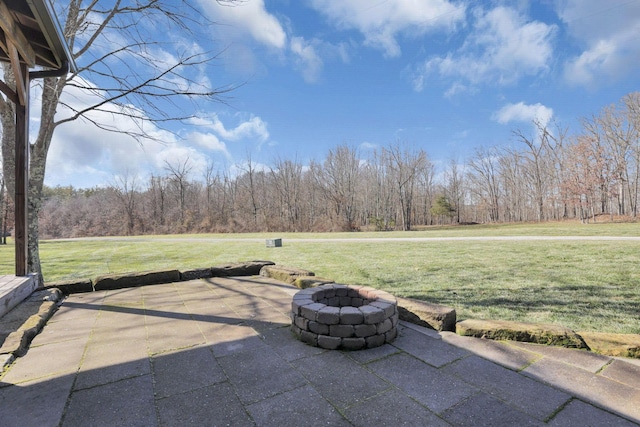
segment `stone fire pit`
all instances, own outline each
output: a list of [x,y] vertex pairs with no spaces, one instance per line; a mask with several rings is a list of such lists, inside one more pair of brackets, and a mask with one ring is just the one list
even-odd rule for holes
[[398,313],[396,298],[386,292],[369,287],[329,284],[299,291],[293,297],[291,314],[292,320],[292,331],[297,338],[308,344],[326,349],[334,349],[357,350],[377,347],[394,340],[397,334]]

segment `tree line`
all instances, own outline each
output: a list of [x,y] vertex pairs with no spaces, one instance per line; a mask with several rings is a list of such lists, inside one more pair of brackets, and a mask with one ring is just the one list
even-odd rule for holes
[[133,175],[118,176],[109,186],[89,189],[67,187],[45,188],[40,220],[41,236],[47,238],[117,235],[217,232],[336,231],[412,229],[419,226],[439,224],[536,221],[577,219],[587,223],[603,215],[637,218],[640,177],[640,93],[627,94],[618,104],[606,107],[598,114],[582,120],[580,132],[572,135],[558,124],[535,122],[531,136],[520,130],[513,131],[513,140],[509,145],[477,148],[471,157],[462,162],[454,159],[443,165],[435,165],[424,150],[399,142],[378,149],[365,156],[354,147],[342,144],[330,150],[323,161],[304,164],[294,159],[278,159],[269,167],[260,167],[249,156],[238,168],[241,172],[219,171],[211,163],[202,176],[194,176],[190,159],[166,164],[163,173],[151,176],[143,183]]

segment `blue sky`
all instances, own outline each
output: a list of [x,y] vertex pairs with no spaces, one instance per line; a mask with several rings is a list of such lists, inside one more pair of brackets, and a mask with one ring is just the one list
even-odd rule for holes
[[[109,184],[119,174],[135,174],[141,184],[153,173],[163,173],[164,162],[190,161],[192,180],[201,178],[208,162],[232,171],[241,169],[248,157],[266,169],[278,159],[296,159],[306,165],[311,160],[322,161],[328,150],[344,143],[359,149],[363,159],[375,148],[400,143],[424,149],[437,166],[455,158],[462,163],[478,147],[514,144],[513,129],[533,135],[532,120],[559,124],[579,133],[579,119],[596,114],[628,93],[640,90],[640,0],[485,1],[399,0],[247,0],[234,7],[222,6],[212,0],[196,0],[204,17],[218,23],[194,40],[182,40],[176,35],[157,33],[156,37],[204,51],[222,51],[214,66],[202,72],[202,79],[214,86],[239,85],[226,104],[214,103],[199,106],[198,118],[172,129],[173,135],[149,125],[149,131],[164,138],[165,144],[149,141],[139,144],[122,135],[111,135],[80,121],[57,129],[50,153],[46,184],[85,187]],[[78,103],[91,94],[69,94]],[[119,117],[116,126],[132,126]]]

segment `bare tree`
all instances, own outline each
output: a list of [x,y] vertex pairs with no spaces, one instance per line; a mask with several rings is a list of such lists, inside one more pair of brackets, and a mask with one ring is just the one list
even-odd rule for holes
[[351,231],[356,229],[357,207],[356,203],[358,187],[360,175],[360,166],[357,151],[349,146],[343,145],[329,151],[324,163],[323,173],[316,177],[322,181],[322,187],[328,200],[334,207],[334,211],[339,221],[343,223],[341,228],[346,231]]
[[527,209],[530,197],[527,189],[523,163],[524,156],[517,150],[509,148],[505,148],[500,151],[500,155],[497,160],[498,174],[500,178],[504,203],[503,204],[503,216],[504,220],[513,222],[522,221],[529,219]]
[[256,165],[253,161],[250,153],[247,151],[247,158],[245,164],[239,167],[244,173],[241,179],[243,190],[247,193],[249,201],[249,206],[251,213],[252,222],[254,231],[258,231],[258,214],[261,208],[258,190],[258,180],[260,175],[256,169]]
[[162,176],[157,176],[151,175],[148,190],[148,203],[150,204],[151,220],[155,233],[164,232],[164,228],[166,220],[166,202],[168,181],[166,177]]
[[285,219],[285,228],[289,231],[301,231],[298,229],[300,216],[300,203],[299,196],[301,188],[302,176],[302,165],[296,160],[293,161],[278,159],[274,168],[271,168],[271,174],[276,193],[279,199],[280,212],[280,216]]
[[188,178],[192,168],[189,157],[188,157],[182,162],[178,162],[172,163],[168,161],[165,161],[165,169],[169,174],[168,179],[169,185],[173,190],[178,205],[180,225],[182,225],[185,219],[186,204],[188,187],[189,187],[189,182]]
[[635,218],[638,213],[638,200],[640,193],[640,92],[634,92],[623,97],[622,101],[624,108],[623,114],[628,125],[630,144],[631,176],[629,189],[630,197],[631,214]]
[[429,163],[426,152],[422,150],[414,151],[402,146],[398,143],[388,148],[389,167],[393,175],[400,202],[403,230],[408,231],[412,229],[413,209],[413,204],[415,192],[419,176]]
[[538,133],[537,137],[528,137],[520,130],[514,131],[517,140],[523,143],[526,148],[521,154],[524,161],[522,170],[527,179],[528,184],[531,190],[536,208],[536,218],[538,222],[545,220],[544,206],[546,194],[546,177],[547,169],[545,164],[547,152],[547,140],[544,136],[548,133],[545,125],[538,121],[533,122]]
[[131,174],[127,171],[122,175],[116,176],[116,177],[112,186],[117,199],[121,206],[127,220],[127,235],[131,235],[134,234],[134,230],[136,217],[136,201],[138,197],[138,186],[135,175]]
[[462,171],[460,171],[460,166],[458,160],[454,158],[450,159],[448,167],[444,174],[445,178],[445,184],[447,200],[451,203],[451,206],[455,213],[457,223],[461,223],[461,218],[464,201],[464,175]]
[[629,213],[635,216],[637,212],[637,199],[638,177],[634,170],[634,148],[637,144],[638,132],[633,123],[627,120],[624,103],[621,110],[614,105],[604,108],[600,115],[594,119],[600,133],[600,137],[606,146],[614,163],[614,175],[619,187],[617,192],[618,198],[618,210],[621,215]]
[[491,222],[497,222],[500,218],[500,202],[501,189],[497,165],[499,157],[498,151],[495,147],[490,149],[480,148],[476,149],[474,157],[468,161],[469,170],[467,175],[470,182],[474,186],[473,190],[479,198],[479,203],[485,206],[488,212],[488,217]]
[[361,174],[363,182],[363,195],[366,197],[364,201],[364,214],[369,222],[379,231],[393,229],[396,223],[396,211],[395,188],[389,168],[388,154],[386,149],[374,151],[372,155],[362,168]]
[[[166,0],[141,0],[133,3],[120,0],[106,3],[95,0],[85,3],[81,0],[58,3],[58,10],[66,16],[64,34],[78,68],[77,74],[54,78],[45,78],[42,82],[42,107],[40,113],[41,120],[35,141],[31,145],[28,204],[29,210],[28,269],[41,275],[38,240],[39,230],[38,216],[42,206],[42,195],[47,157],[54,132],[58,126],[80,119],[90,122],[102,129],[126,134],[139,140],[148,137],[148,123],[159,125],[193,116],[194,105],[189,105],[198,100],[219,100],[231,87],[213,89],[201,83],[200,76],[187,71],[199,69],[215,59],[215,54],[185,49],[174,53],[174,62],[159,61],[157,53],[168,47],[149,34],[149,27],[161,28],[168,33],[191,35],[201,24],[190,18],[196,9],[188,0],[177,2]],[[0,97],[0,118],[3,130],[2,140],[4,176],[15,176],[12,151],[15,129],[12,117],[13,105],[5,97]],[[63,101],[62,95],[67,87],[93,94],[95,101],[92,105],[77,106]],[[135,126],[123,129],[94,118],[91,112],[99,112],[114,117],[127,117]],[[64,117],[55,116],[59,106],[63,106],[70,112]],[[9,69],[5,67],[5,82],[11,86],[13,78]],[[6,183],[13,194],[13,181]],[[233,0],[216,0],[220,3],[233,3]]]

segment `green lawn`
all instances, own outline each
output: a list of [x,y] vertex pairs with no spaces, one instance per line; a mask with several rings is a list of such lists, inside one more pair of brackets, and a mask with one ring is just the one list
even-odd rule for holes
[[[310,269],[318,275],[349,284],[366,284],[403,296],[418,298],[455,307],[459,318],[487,318],[558,323],[577,330],[629,333],[640,333],[640,241],[523,240],[481,241],[477,240],[423,241],[323,241],[318,239],[385,237],[468,237],[501,236],[640,236],[640,224],[530,224],[511,226],[442,227],[419,232],[300,234],[202,235],[41,242],[44,278],[49,281],[64,279],[90,278],[99,274],[171,268],[197,268],[244,260],[270,260],[280,264]],[[13,270],[13,246],[0,247],[0,273],[11,274]],[[283,248],[265,248],[264,238],[283,237]]]

